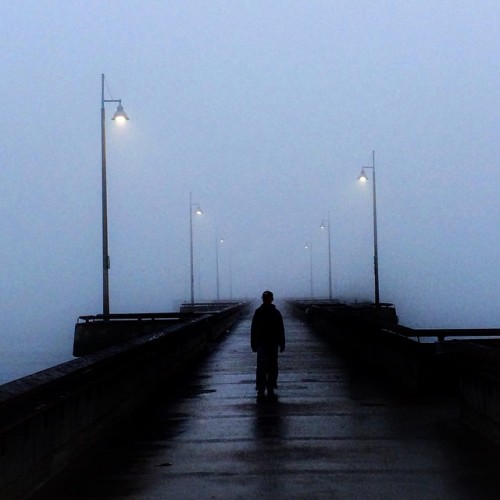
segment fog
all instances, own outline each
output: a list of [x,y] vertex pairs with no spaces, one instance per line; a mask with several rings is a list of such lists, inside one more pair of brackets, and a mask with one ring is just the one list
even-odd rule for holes
[[195,300],[216,298],[216,238],[225,239],[219,248],[220,297],[258,297],[264,288],[273,290],[276,297],[310,296],[311,256],[314,297],[328,295],[328,240],[320,225],[330,214],[334,297],[352,300],[373,300],[372,182],[358,183],[361,166],[370,166],[375,149],[381,301],[395,303],[402,324],[415,327],[500,327],[497,291],[500,268],[497,250],[500,242],[498,185],[500,77],[500,4],[495,1],[261,1],[122,1],[0,0],[0,68],[1,264],[1,382],[70,358],[74,323],[79,315],[102,313],[101,170],[100,106],[102,73],[106,74],[106,99],[120,99],[130,119],[123,128],[109,119],[117,108],[106,105],[111,312],[147,312],[172,310],[189,297],[189,192],[204,214],[193,218]]

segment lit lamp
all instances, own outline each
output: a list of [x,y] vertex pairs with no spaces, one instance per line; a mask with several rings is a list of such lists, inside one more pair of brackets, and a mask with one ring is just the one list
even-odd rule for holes
[[360,175],[357,179],[361,182],[367,182],[368,178],[365,171],[367,169],[372,169],[373,173],[372,181],[373,195],[373,224],[374,246],[374,277],[375,299],[375,304],[377,307],[380,305],[379,286],[378,259],[377,229],[377,220],[376,197],[376,186],[375,163],[375,153],[376,152],[372,151],[372,166],[368,166],[362,167]]
[[232,279],[232,259],[230,251],[229,254],[229,297],[232,301],[233,296]]
[[310,295],[312,299],[313,297],[313,269],[312,250],[312,244],[310,243],[306,243],[305,248],[305,249],[309,251],[310,259]]
[[195,304],[194,303],[194,269],[193,246],[193,222],[192,218],[193,214],[193,207],[197,207],[194,211],[194,215],[202,215],[203,213],[198,203],[192,203],[192,195],[190,192],[190,204],[189,208],[190,218],[190,276],[191,298],[191,305]]
[[218,302],[220,299],[220,293],[219,268],[219,245],[221,245],[224,243],[224,239],[220,238],[216,238],[216,297]]
[[101,88],[102,92],[101,103],[101,138],[102,160],[102,224],[103,268],[103,316],[109,315],[109,279],[110,259],[108,249],[108,233],[107,210],[107,191],[106,168],[106,152],[105,129],[105,103],[118,103],[118,108],[111,119],[119,123],[124,123],[129,119],[124,110],[120,100],[110,99],[105,99],[104,95],[105,77],[102,73],[102,83]]
[[331,250],[331,243],[330,220],[330,214],[328,211],[328,216],[326,224],[324,220],[321,224],[320,229],[324,230],[327,229],[328,237],[328,260],[329,282],[329,299],[332,300],[332,273]]

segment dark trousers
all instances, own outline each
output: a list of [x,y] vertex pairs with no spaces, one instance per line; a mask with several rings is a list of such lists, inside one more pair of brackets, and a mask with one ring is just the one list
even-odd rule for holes
[[257,352],[256,386],[257,391],[261,391],[267,389],[273,389],[277,388],[278,368],[278,348],[272,348],[260,347]]

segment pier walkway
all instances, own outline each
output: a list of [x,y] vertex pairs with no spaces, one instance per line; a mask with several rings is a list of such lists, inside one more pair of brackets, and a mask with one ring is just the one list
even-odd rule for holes
[[454,399],[433,395],[418,396],[399,387],[396,383],[361,366],[335,350],[305,324],[296,319],[278,303],[284,314],[288,348],[279,358],[278,400],[257,402],[254,387],[255,356],[248,347],[251,315],[246,317],[213,350],[185,380],[170,392],[161,393],[151,405],[117,430],[116,434],[88,451],[75,467],[79,473],[66,485],[55,482],[38,497],[57,499],[345,499],[496,499],[500,496],[500,449],[463,429],[458,419],[458,409]]

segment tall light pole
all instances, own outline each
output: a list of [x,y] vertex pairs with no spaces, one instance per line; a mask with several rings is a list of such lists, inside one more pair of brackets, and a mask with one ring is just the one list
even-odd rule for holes
[[313,268],[312,249],[312,244],[310,243],[306,243],[305,248],[305,249],[309,251],[310,261],[310,295],[312,299],[313,297]]
[[329,299],[332,300],[332,273],[331,250],[331,242],[330,219],[330,212],[328,212],[328,216],[326,226],[324,220],[322,223],[320,227],[322,230],[327,229],[328,239],[328,256],[329,288]]
[[197,206],[194,212],[197,215],[202,215],[203,213],[198,203],[192,203],[192,194],[190,191],[190,202],[189,206],[190,222],[190,277],[191,299],[191,305],[195,304],[194,303],[194,269],[193,246],[193,222],[192,218],[193,214],[193,207]]
[[376,183],[375,160],[375,151],[372,151],[372,166],[368,166],[362,167],[361,173],[358,179],[362,182],[366,182],[368,178],[365,172],[365,169],[372,169],[373,173],[372,179],[373,197],[373,227],[374,249],[374,277],[375,299],[375,304],[378,308],[380,304],[379,285],[378,258],[377,228],[377,218],[376,195]]
[[230,251],[229,254],[229,297],[232,301],[233,296],[232,279],[232,259]]
[[216,297],[218,302],[220,299],[220,290],[219,271],[219,245],[223,244],[225,239],[221,238],[216,238]]
[[109,315],[109,278],[110,260],[108,248],[108,232],[107,209],[107,188],[106,165],[106,151],[105,128],[105,103],[118,103],[117,109],[112,118],[119,123],[129,120],[121,104],[121,99],[104,99],[105,76],[102,73],[101,86],[101,139],[102,161],[102,224],[103,282],[103,316]]

